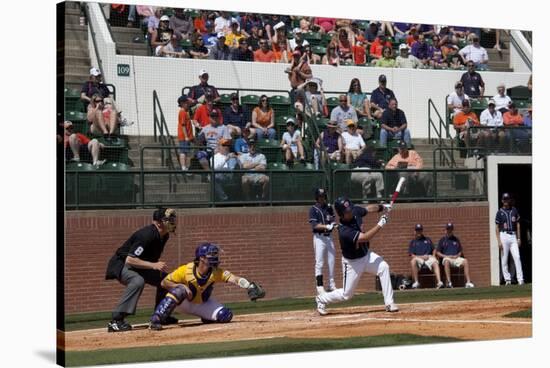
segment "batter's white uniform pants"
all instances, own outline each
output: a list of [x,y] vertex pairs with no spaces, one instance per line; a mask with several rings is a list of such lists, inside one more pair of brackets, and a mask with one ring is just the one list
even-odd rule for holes
[[334,282],[335,249],[334,243],[332,239],[332,235],[326,236],[319,234],[315,233],[313,237],[313,243],[315,255],[315,276],[319,276],[322,275],[322,271],[324,264],[325,254],[326,254],[328,270],[329,282],[332,283]]
[[511,281],[511,275],[508,268],[508,259],[510,252],[513,258],[516,271],[516,276],[518,283],[523,283],[524,279],[523,274],[521,261],[520,257],[519,248],[517,241],[516,234],[509,234],[505,232],[500,232],[500,238],[502,245],[502,250],[501,263],[503,276],[505,281]]
[[198,304],[189,302],[188,300],[184,300],[177,308],[178,312],[194,315],[212,321],[216,321],[216,316],[219,310],[223,308],[223,305],[219,303],[213,298],[209,298],[209,300],[203,303]]
[[342,256],[343,284],[343,288],[335,290],[331,292],[318,295],[319,300],[324,303],[328,304],[337,302],[346,301],[352,298],[361,276],[365,272],[379,276],[385,305],[391,305],[394,301],[389,267],[382,257],[369,250],[368,254],[362,258],[354,259],[347,259]]

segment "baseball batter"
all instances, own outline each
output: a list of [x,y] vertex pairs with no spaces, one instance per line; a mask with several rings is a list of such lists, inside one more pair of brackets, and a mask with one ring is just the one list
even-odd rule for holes
[[513,258],[516,271],[516,277],[519,285],[524,285],[524,280],[519,250],[521,245],[520,234],[519,212],[516,208],[511,206],[511,197],[508,193],[504,193],[501,198],[502,206],[496,214],[496,235],[499,247],[502,251],[501,256],[501,263],[503,276],[506,285],[511,285],[511,275],[508,268],[508,261],[509,253],[511,253]]
[[231,310],[218,302],[211,295],[215,282],[230,282],[248,291],[249,299],[254,300],[265,297],[265,292],[261,286],[229,272],[218,267],[220,263],[219,255],[220,249],[216,244],[208,243],[203,243],[196,248],[194,261],[181,266],[164,278],[160,285],[168,291],[163,300],[158,304],[150,321],[150,330],[161,330],[165,321],[178,305],[181,312],[198,316],[206,323],[214,322],[227,323],[231,321],[233,314]]
[[358,284],[361,275],[365,272],[379,276],[387,312],[396,312],[400,309],[394,303],[389,266],[383,259],[369,248],[369,242],[382,228],[388,221],[389,215],[385,214],[381,216],[377,224],[366,232],[361,231],[363,218],[370,212],[380,212],[391,209],[391,205],[374,204],[364,207],[356,206],[346,197],[338,197],[335,202],[334,206],[341,222],[338,227],[339,239],[342,252],[343,287],[328,293],[320,294],[316,296],[317,310],[320,315],[327,315],[326,304],[344,301],[351,299]]
[[310,208],[309,215],[309,223],[311,224],[313,233],[313,244],[315,256],[315,275],[317,292],[322,293],[325,291],[323,285],[323,276],[322,271],[324,264],[325,254],[327,259],[329,282],[328,290],[332,291],[336,289],[334,278],[335,248],[332,236],[332,231],[335,226],[335,218],[333,209],[327,202],[327,192],[322,188],[318,188],[315,192],[316,203]]

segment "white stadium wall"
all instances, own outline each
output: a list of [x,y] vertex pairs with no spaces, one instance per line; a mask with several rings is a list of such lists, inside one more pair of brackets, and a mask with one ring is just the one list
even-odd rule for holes
[[[116,85],[118,106],[125,116],[137,124],[124,128],[124,134],[135,135],[153,135],[153,90],[157,91],[171,134],[176,135],[177,111],[176,101],[183,87],[198,84],[198,71],[205,68],[210,76],[209,83],[219,88],[262,89],[289,90],[289,82],[284,70],[287,64],[279,64],[166,58],[124,55],[116,55],[114,45],[98,6],[91,6],[92,19],[106,82]],[[355,77],[360,79],[363,90],[369,92],[378,86],[378,74],[386,74],[388,82],[387,87],[393,90],[399,102],[399,107],[406,113],[412,138],[428,138],[428,99],[432,99],[440,113],[444,118],[445,106],[445,96],[452,92],[456,81],[460,79],[462,71],[402,69],[346,66],[337,67],[321,65],[312,65],[313,74],[324,81],[323,86],[326,91],[347,91],[351,79]],[[483,72],[482,76],[486,84],[486,94],[496,94],[496,87],[501,81],[508,87],[526,84],[530,73]],[[117,64],[130,64],[130,75],[125,77],[117,75]],[[94,55],[94,46],[90,38],[90,55]],[[96,61],[92,59],[94,66]]]

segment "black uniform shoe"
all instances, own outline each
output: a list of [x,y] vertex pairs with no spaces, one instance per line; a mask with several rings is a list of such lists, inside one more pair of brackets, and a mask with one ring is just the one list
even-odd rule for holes
[[108,325],[108,332],[121,332],[128,331],[132,330],[132,326],[130,324],[123,320],[112,320]]
[[149,325],[149,329],[159,331],[163,329],[161,324],[160,323],[151,321]]
[[178,324],[179,320],[177,318],[170,316],[168,316],[162,323],[162,325],[173,325]]

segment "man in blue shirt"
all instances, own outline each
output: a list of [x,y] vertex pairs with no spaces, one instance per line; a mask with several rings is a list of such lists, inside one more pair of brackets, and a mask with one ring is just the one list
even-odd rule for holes
[[393,98],[395,99],[395,96],[392,90],[386,88],[387,79],[385,75],[381,74],[379,77],[379,87],[372,91],[370,102],[371,106],[371,109],[373,109],[373,115],[376,119],[380,119],[385,109],[387,110],[390,99]]
[[407,120],[404,112],[398,108],[398,104],[396,98],[390,98],[388,108],[383,113],[381,119],[380,144],[382,146],[386,146],[388,137],[403,140],[410,146],[411,144],[411,139],[410,132],[407,128]]
[[416,290],[420,285],[418,278],[419,270],[424,267],[434,272],[437,281],[436,288],[439,289],[445,284],[441,281],[439,265],[435,255],[435,251],[431,239],[423,235],[423,228],[422,224],[415,224],[415,238],[409,242],[409,255],[411,258],[411,265],[414,282],[411,287]]
[[502,251],[501,258],[502,273],[506,285],[511,285],[511,275],[508,268],[508,261],[509,253],[512,253],[513,258],[516,271],[516,277],[519,285],[523,285],[524,281],[519,249],[521,245],[520,230],[520,217],[519,213],[515,207],[511,206],[511,197],[509,193],[504,193],[501,198],[502,206],[496,214],[496,235],[499,247]]
[[240,135],[245,127],[250,127],[251,123],[247,121],[250,116],[248,109],[244,106],[239,104],[239,98],[237,93],[232,93],[230,97],[231,99],[231,105],[226,107],[223,113],[223,120],[224,124],[228,126],[232,132],[234,132],[239,135]]
[[463,257],[462,247],[459,239],[453,234],[454,224],[450,222],[446,224],[446,235],[439,240],[436,255],[441,258],[445,271],[445,273],[448,289],[453,287],[451,280],[451,266],[458,268],[463,267],[466,280],[465,287],[473,289],[474,285],[471,281],[469,273],[469,264],[467,259]]

